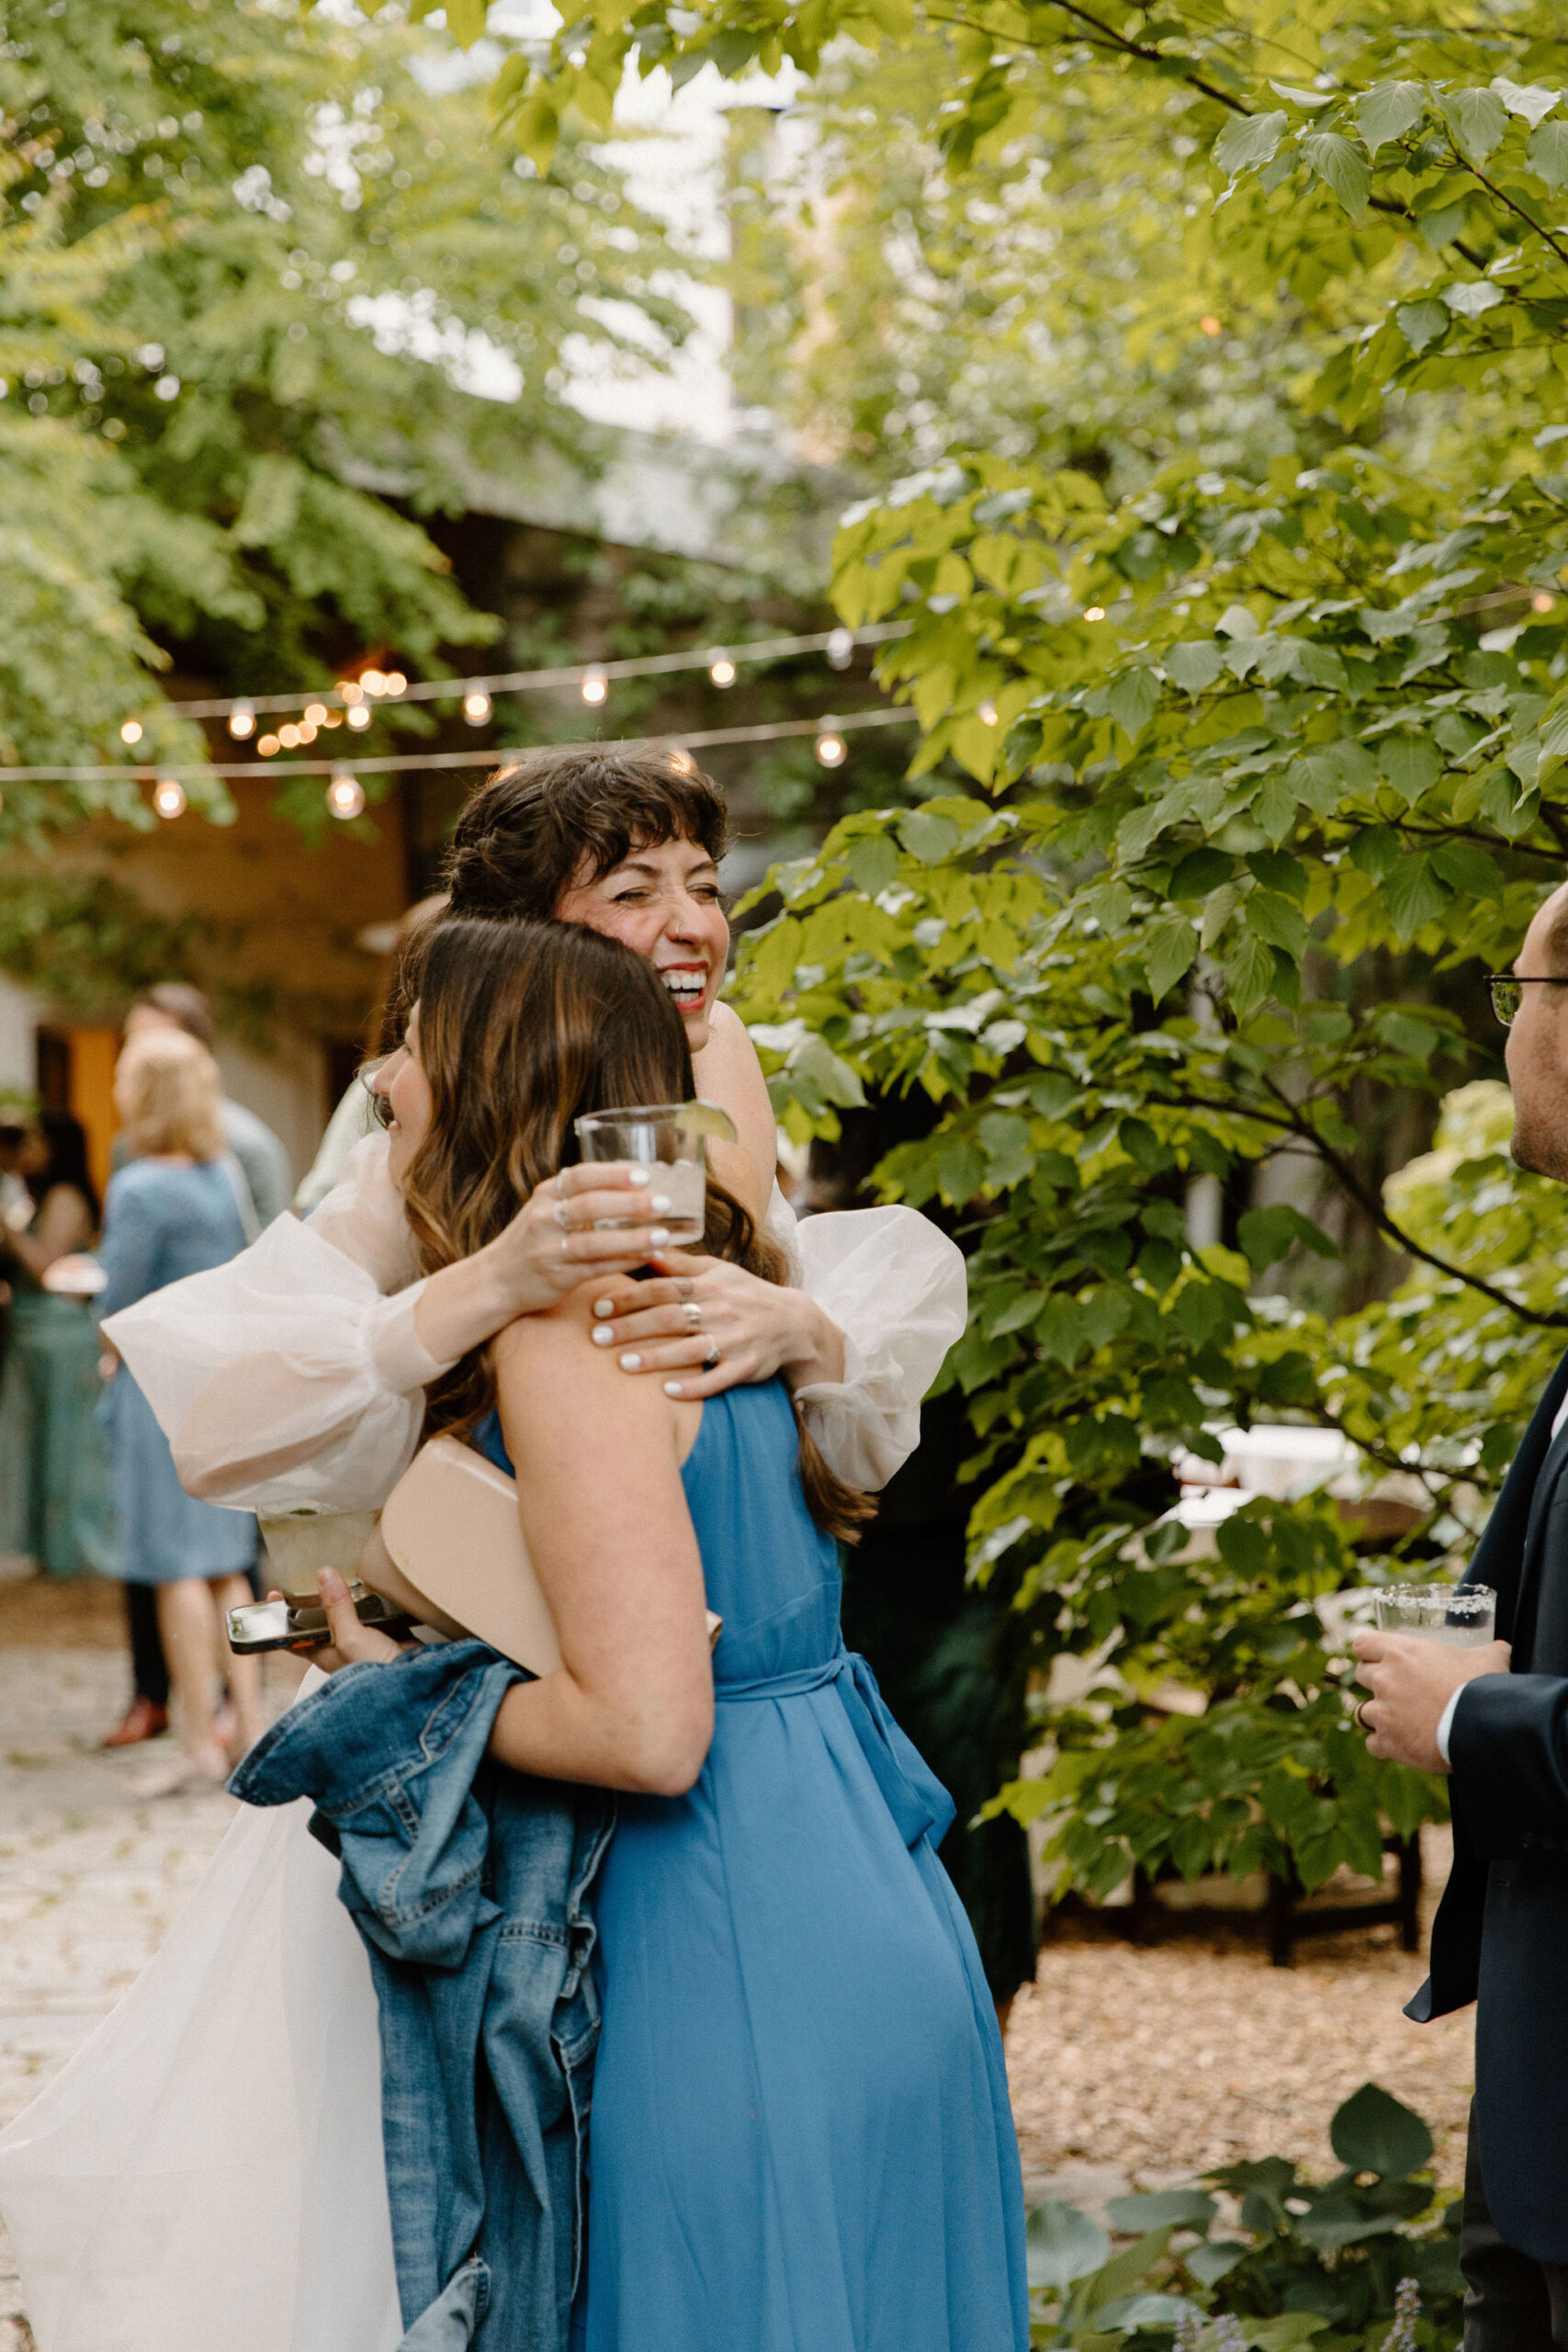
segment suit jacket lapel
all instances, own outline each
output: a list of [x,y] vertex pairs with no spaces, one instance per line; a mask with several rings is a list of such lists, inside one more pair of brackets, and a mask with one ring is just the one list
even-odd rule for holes
[[1568,1357],[1567,1353],[1559,1363],[1531,1419],[1464,1581],[1490,1586],[1497,1591],[1496,1632],[1498,1638],[1515,1641],[1528,1600],[1533,1623],[1533,1599],[1529,1590],[1539,1567],[1541,1541],[1551,1491],[1568,1456],[1568,1426],[1553,1442],[1550,1431],[1558,1408],[1568,1393]]

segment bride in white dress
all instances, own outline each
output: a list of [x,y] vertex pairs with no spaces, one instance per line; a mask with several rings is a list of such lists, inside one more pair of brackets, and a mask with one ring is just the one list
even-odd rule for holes
[[[728,939],[716,889],[714,788],[659,760],[613,761],[589,747],[535,757],[482,790],[459,821],[453,903],[480,912],[462,888],[464,845],[483,852],[479,882],[495,874],[497,815],[526,852],[504,886],[522,869],[549,893],[544,910],[622,936],[664,972],[689,1029],[702,1092],[730,1111],[752,1165],[731,1154],[725,1181],[752,1199],[795,1270],[792,1294],[705,1259],[633,1291],[620,1275],[651,1252],[591,1228],[604,1174],[568,1170],[563,1198],[530,1202],[488,1267],[472,1261],[424,1281],[378,1137],[359,1146],[344,1181],[306,1226],[286,1216],[231,1264],[170,1287],[114,1320],[112,1335],[171,1440],[186,1485],[211,1498],[268,1513],[378,1509],[416,1449],[427,1381],[511,1318],[604,1266],[614,1341],[694,1396],[784,1367],[820,1451],[846,1483],[880,1488],[918,1442],[919,1402],[965,1320],[963,1258],[929,1222],[899,1207],[794,1220],[772,1180],[772,1119],[754,1052],[735,1017],[715,1003]],[[116,2010],[0,2140],[0,2199],[39,2352],[389,2352],[400,2339],[380,2136],[379,2045],[369,1968],[303,1804],[274,1814],[242,1813],[162,1950]],[[608,865],[579,854],[564,890],[525,824],[547,806],[550,833],[561,836],[564,806]],[[604,824],[606,794],[630,801],[629,828]]]

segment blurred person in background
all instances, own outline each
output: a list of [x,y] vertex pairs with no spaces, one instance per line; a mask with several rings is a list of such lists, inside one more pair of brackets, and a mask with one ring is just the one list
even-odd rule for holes
[[[289,1208],[294,1186],[288,1154],[279,1137],[256,1114],[220,1091],[220,1114],[223,1139],[244,1176],[258,1232]],[[215,1027],[208,1000],[200,989],[184,982],[165,982],[151,987],[134,999],[123,1023],[125,1042],[159,1030],[184,1032],[211,1051]],[[118,1138],[112,1163],[118,1170],[126,1156]]]
[[[223,1611],[249,1600],[257,1534],[251,1514],[196,1501],[180,1486],[168,1444],[133,1378],[122,1363],[104,1396],[119,1536],[119,1573],[128,1584],[153,1589],[161,1634],[179,1707],[180,1756],[136,1783],[138,1794],[152,1797],[203,1781],[220,1784],[261,1729],[259,1662],[232,1657],[223,1637]],[[115,1098],[130,1159],[110,1180],[100,1258],[107,1283],[97,1301],[100,1315],[109,1315],[186,1275],[225,1263],[245,1247],[245,1226],[224,1133],[218,1065],[199,1040],[164,1023],[130,1037],[116,1071]],[[232,1740],[220,1737],[214,1700],[225,1675],[235,1722]]]
[[29,1557],[44,1573],[58,1577],[115,1573],[115,1546],[107,1455],[96,1417],[100,1393],[100,1343],[92,1316],[81,1296],[56,1295],[43,1286],[50,1270],[93,1241],[100,1208],[87,1164],[85,1133],[68,1114],[44,1111],[7,1140],[8,1172],[17,1180],[0,1224],[0,1276],[9,1291],[7,1343],[0,1380],[0,1553]]
[[[247,1198],[241,1203],[247,1242],[289,1206],[292,1178],[282,1141],[258,1115],[226,1095],[220,1095],[220,1113],[225,1144],[243,1178]],[[128,1713],[100,1744],[109,1747],[136,1745],[167,1729],[170,1679],[152,1588],[128,1581],[126,1590],[134,1689]],[[126,1041],[161,1032],[187,1035],[210,1050],[215,1029],[209,1005],[203,992],[188,983],[171,981],[152,986],[134,1000],[123,1023]],[[122,1135],[116,1138],[110,1164],[118,1171],[130,1156]]]

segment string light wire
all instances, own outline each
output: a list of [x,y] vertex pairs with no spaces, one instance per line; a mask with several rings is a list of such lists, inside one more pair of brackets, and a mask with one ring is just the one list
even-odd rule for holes
[[[606,751],[660,750],[675,752],[823,735],[826,729],[838,735],[867,729],[917,723],[917,714],[909,707],[881,707],[831,718],[802,718],[717,729],[671,732],[637,738],[604,740],[599,747]],[[207,763],[186,765],[0,766],[0,783],[145,781],[156,776],[170,778],[270,779],[284,775],[333,775],[342,763],[328,758],[273,759],[263,767],[254,759],[242,763]],[[495,767],[550,747],[541,744],[450,752],[355,757],[355,774]]]
[[521,693],[614,683],[619,680],[773,662],[809,652],[826,652],[832,667],[845,667],[854,646],[876,645],[908,634],[908,621],[873,624],[854,632],[843,629],[744,642],[730,647],[689,650],[553,668],[412,683],[400,673],[384,673],[373,669],[341,682],[336,690],[301,689],[286,693],[215,699],[171,700],[164,707],[189,718],[227,718],[239,713],[253,719],[259,713],[295,710],[320,704],[344,710],[364,703],[366,696],[390,702],[463,700],[469,695]]

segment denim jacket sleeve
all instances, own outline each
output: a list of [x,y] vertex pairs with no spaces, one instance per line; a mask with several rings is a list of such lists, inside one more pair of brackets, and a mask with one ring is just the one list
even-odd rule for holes
[[275,1806],[309,1795],[333,1830],[344,1870],[342,1897],[365,1935],[391,1958],[434,1968],[460,1968],[476,1928],[496,1914],[483,1888],[490,1826],[474,1789],[501,1700],[526,1674],[475,1640],[408,1651],[395,1663],[350,1666],[281,1717],[245,1758],[229,1783],[231,1792],[248,1804]]

